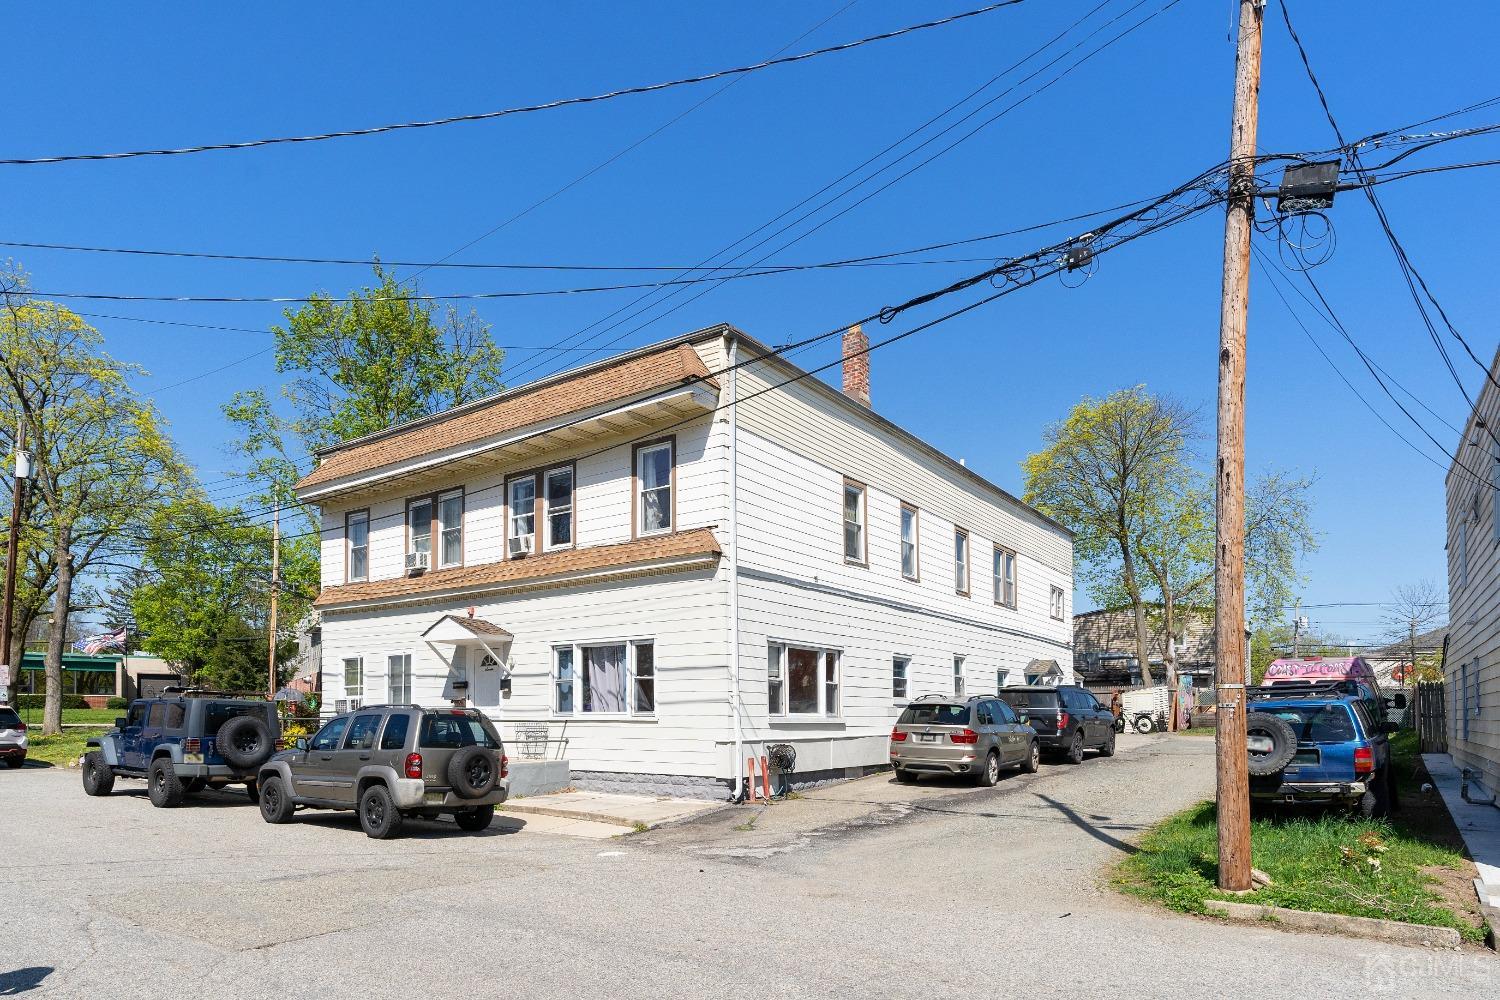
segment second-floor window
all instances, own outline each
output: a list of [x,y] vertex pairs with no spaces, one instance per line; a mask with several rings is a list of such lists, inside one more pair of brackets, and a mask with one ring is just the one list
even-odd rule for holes
[[1058,620],[1063,620],[1065,616],[1064,601],[1065,603],[1064,592],[1061,588],[1054,586],[1050,588],[1049,613],[1051,618]]
[[638,446],[635,452],[635,534],[640,536],[673,530],[674,497],[674,443],[669,440]]
[[565,547],[573,544],[574,469],[570,466],[550,470],[545,473],[546,535],[544,543],[547,549]]
[[956,655],[953,659],[953,687],[955,697],[963,697],[965,693],[965,657]]
[[966,529],[956,527],[954,539],[955,577],[955,590],[960,595],[967,596],[970,591],[969,568],[969,535]]
[[407,510],[408,538],[408,553],[426,553],[433,568],[462,565],[463,559],[463,493],[460,488],[445,493],[409,500]]
[[904,503],[901,508],[900,539],[900,549],[902,573],[905,578],[914,581],[919,580],[919,514],[917,508]]
[[509,480],[507,491],[507,551],[512,556],[569,547],[574,544],[575,525],[574,512],[574,469],[572,464],[520,475]]
[[844,557],[847,562],[865,564],[866,558],[866,491],[864,486],[851,480],[845,480],[843,490],[843,521]]
[[536,475],[527,475],[510,481],[507,490],[507,553],[511,555],[532,553],[535,549],[536,523]]
[[1017,607],[1015,565],[1015,554],[997,546],[994,550],[994,564],[993,568],[995,603],[1013,609]]
[[346,513],[346,534],[348,556],[347,571],[347,581],[352,582],[369,580],[369,514],[368,509]]

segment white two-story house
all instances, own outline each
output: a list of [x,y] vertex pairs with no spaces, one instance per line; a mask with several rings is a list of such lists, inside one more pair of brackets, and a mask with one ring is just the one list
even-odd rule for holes
[[552,755],[569,759],[577,785],[666,784],[682,794],[717,794],[772,743],[794,746],[798,780],[858,773],[888,762],[888,733],[905,702],[924,693],[982,694],[1041,673],[1071,676],[1072,539],[1066,529],[880,416],[869,404],[868,356],[858,328],[845,335],[844,392],[814,378],[731,326],[717,326],[592,364],[333,448],[298,486],[299,496],[322,511],[322,685],[326,712],[384,702],[475,706],[495,718],[505,736],[546,728]]

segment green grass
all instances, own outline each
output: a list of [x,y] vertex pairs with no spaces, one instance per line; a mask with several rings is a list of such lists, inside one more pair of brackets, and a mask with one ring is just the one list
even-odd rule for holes
[[[114,719],[125,714],[125,710],[101,709],[63,709],[62,722],[70,724],[96,724],[108,727],[113,725]],[[26,708],[17,710],[28,726],[41,726],[43,719],[43,710],[39,708]]]
[[28,762],[41,761],[59,766],[67,766],[73,764],[86,750],[85,741],[97,732],[89,730],[65,730],[61,735],[49,737],[40,735],[39,729],[30,734],[28,758]]
[[1271,875],[1272,885],[1247,896],[1230,896],[1216,891],[1217,837],[1215,805],[1206,801],[1166,819],[1141,840],[1138,851],[1118,866],[1113,880],[1119,889],[1179,911],[1202,913],[1205,899],[1218,898],[1260,903],[1293,909],[1369,917],[1456,928],[1470,941],[1483,940],[1483,927],[1474,914],[1456,908],[1440,891],[1441,881],[1426,869],[1464,870],[1465,863],[1442,803],[1415,791],[1415,736],[1403,732],[1392,739],[1403,806],[1393,821],[1369,820],[1334,812],[1321,815],[1262,818],[1252,822],[1252,865]]

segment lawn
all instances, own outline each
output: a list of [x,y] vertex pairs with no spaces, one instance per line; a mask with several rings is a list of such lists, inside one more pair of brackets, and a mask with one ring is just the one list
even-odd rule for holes
[[1421,794],[1414,734],[1402,733],[1392,738],[1402,807],[1391,821],[1369,820],[1335,811],[1321,815],[1257,818],[1252,824],[1252,865],[1272,876],[1272,885],[1246,897],[1228,896],[1216,890],[1217,838],[1214,803],[1206,801],[1174,815],[1153,829],[1140,843],[1139,850],[1117,868],[1114,881],[1120,889],[1180,911],[1202,913],[1204,899],[1223,898],[1296,909],[1380,918],[1458,929],[1469,941],[1483,940],[1484,928],[1467,882],[1473,873],[1445,807],[1434,793]]
[[90,736],[97,735],[97,731],[84,729],[66,730],[59,736],[47,737],[41,736],[38,729],[37,733],[31,734],[29,742],[28,764],[34,761],[40,761],[59,766],[73,765],[86,750],[85,742]]
[[[62,720],[64,724],[94,724],[107,727],[113,726],[114,719],[125,714],[125,710],[105,709],[63,709]],[[43,710],[39,708],[23,708],[17,710],[28,726],[40,727],[43,719]]]

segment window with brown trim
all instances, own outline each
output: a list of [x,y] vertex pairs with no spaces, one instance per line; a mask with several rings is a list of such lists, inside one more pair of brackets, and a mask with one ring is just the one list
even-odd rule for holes
[[439,567],[461,566],[464,560],[463,539],[464,491],[460,488],[440,493],[436,499],[436,523],[433,530],[437,538],[438,558],[437,563]]
[[549,549],[565,548],[574,545],[574,512],[575,468],[571,465],[548,469],[543,477],[543,498],[545,505],[545,529],[544,548]]
[[900,555],[903,578],[916,582],[920,580],[919,561],[919,511],[914,505],[902,503],[900,515]]
[[369,580],[369,509],[346,512],[345,519],[346,561],[346,582],[356,582]]
[[994,547],[993,570],[994,600],[996,604],[1013,609],[1017,608],[1016,554],[998,545]]
[[513,557],[533,554],[538,551],[536,526],[538,502],[536,473],[529,473],[508,479],[506,486],[506,557]]
[[430,563],[431,551],[434,503],[432,496],[410,499],[407,504],[407,554],[422,553],[428,554]]
[[633,452],[633,533],[635,537],[671,532],[675,527],[676,472],[675,463],[675,438],[669,438],[637,445]]
[[844,558],[847,563],[867,565],[867,491],[865,485],[853,480],[845,479],[843,485],[843,512],[842,517]]
[[968,596],[970,592],[969,539],[969,534],[967,530],[962,528],[955,528],[954,542],[955,574],[955,590],[959,595]]

